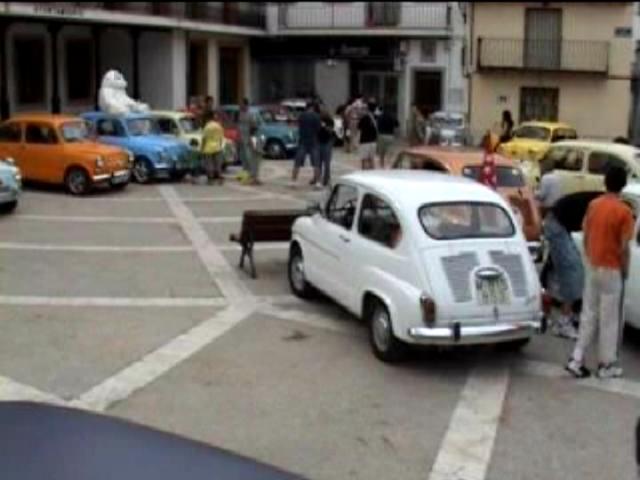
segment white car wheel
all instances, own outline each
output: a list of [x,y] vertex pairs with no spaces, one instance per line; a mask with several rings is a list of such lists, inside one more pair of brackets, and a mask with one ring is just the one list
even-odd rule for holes
[[393,332],[392,319],[386,306],[380,301],[376,299],[370,301],[368,309],[370,313],[369,321],[370,341],[374,355],[383,362],[391,363],[400,361],[405,357],[407,349],[405,344],[394,336]]
[[310,298],[313,293],[313,288],[310,283],[306,280],[304,264],[304,258],[301,250],[298,245],[293,245],[289,256],[288,273],[290,286],[294,294],[299,297],[305,299]]

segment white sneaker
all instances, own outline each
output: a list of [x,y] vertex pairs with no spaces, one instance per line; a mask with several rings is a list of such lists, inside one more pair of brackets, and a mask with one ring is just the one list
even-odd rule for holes
[[323,183],[318,182],[316,183],[315,183],[313,187],[315,191],[316,190],[322,190],[324,188],[322,184]]
[[578,338],[578,331],[573,325],[571,321],[570,317],[560,316],[554,323],[551,330],[554,335],[562,338],[566,338],[574,340]]
[[598,369],[597,374],[598,378],[604,379],[611,378],[617,378],[622,377],[623,373],[623,369],[618,365],[614,363],[606,365],[600,365]]

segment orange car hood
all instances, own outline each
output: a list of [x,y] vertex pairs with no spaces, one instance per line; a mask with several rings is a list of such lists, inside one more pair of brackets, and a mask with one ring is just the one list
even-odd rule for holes
[[90,155],[91,154],[105,156],[110,156],[122,153],[122,149],[120,148],[108,145],[89,141],[87,142],[65,143],[64,148],[71,153],[86,154]]

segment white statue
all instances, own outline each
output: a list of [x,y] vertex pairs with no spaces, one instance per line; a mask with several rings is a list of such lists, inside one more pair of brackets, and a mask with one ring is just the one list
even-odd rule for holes
[[109,70],[103,77],[99,93],[98,101],[100,109],[106,113],[115,114],[124,114],[132,112],[146,112],[150,109],[147,104],[139,102],[129,97],[126,92],[127,83],[122,74],[116,70]]

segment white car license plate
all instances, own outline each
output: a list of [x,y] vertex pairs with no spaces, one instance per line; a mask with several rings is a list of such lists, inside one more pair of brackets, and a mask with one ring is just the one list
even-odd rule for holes
[[482,305],[495,305],[508,303],[508,287],[505,280],[501,277],[496,279],[486,280],[479,282],[478,289],[478,293],[479,303]]

